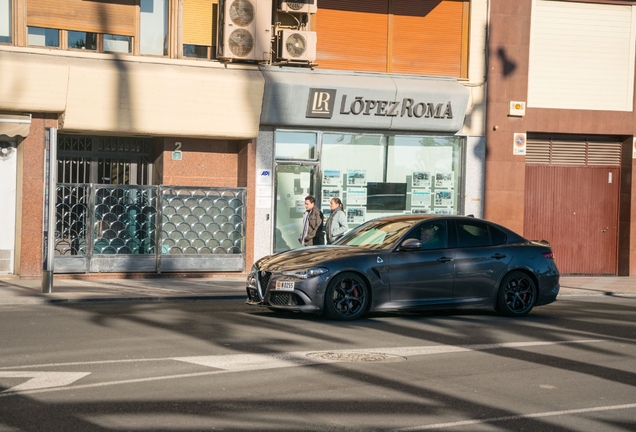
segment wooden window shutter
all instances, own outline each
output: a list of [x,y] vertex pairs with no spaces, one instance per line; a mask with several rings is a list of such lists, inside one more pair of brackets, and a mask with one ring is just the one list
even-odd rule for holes
[[216,22],[215,11],[218,10],[218,0],[184,0],[183,19],[183,43],[188,44],[207,46],[213,46],[216,38],[215,32]]
[[389,0],[318,0],[318,11],[315,17],[315,29],[318,35],[317,48],[317,63],[320,68],[374,72],[387,72],[388,24],[388,18]]
[[428,75],[460,77],[467,77],[467,55],[469,10],[467,1],[447,0],[394,0],[391,30],[392,34],[391,48],[391,72],[398,73]]
[[135,36],[136,0],[119,0],[112,2],[106,0],[100,1],[72,0],[28,0],[27,11],[27,26],[48,28],[130,36]]

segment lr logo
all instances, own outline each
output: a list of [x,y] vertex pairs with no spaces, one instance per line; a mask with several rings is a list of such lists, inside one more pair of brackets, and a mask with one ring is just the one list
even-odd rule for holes
[[309,88],[309,97],[306,115],[309,118],[332,118],[335,103],[336,93],[336,89],[321,89]]

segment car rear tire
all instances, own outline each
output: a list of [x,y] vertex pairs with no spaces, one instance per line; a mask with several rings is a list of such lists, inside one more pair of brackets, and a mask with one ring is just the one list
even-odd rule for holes
[[533,280],[527,273],[520,271],[513,271],[505,276],[501,284],[499,289],[496,310],[501,314],[506,316],[519,317],[527,315],[535,305],[537,297],[537,287]]
[[369,301],[369,290],[364,280],[360,276],[353,273],[344,273],[333,278],[326,290],[324,310],[327,317],[336,320],[354,320],[362,316],[366,311]]

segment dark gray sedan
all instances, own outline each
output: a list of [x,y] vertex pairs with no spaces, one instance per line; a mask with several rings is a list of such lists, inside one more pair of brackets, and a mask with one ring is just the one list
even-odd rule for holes
[[493,306],[499,313],[509,316],[525,316],[534,307],[548,304],[556,300],[559,290],[559,273],[548,241],[531,241],[499,225],[472,217],[450,216],[421,216],[409,215],[381,218],[366,222],[347,234],[333,245],[306,247],[264,257],[255,263],[247,279],[247,304],[264,306],[276,311],[296,311],[320,314],[339,320],[353,320],[370,311]]

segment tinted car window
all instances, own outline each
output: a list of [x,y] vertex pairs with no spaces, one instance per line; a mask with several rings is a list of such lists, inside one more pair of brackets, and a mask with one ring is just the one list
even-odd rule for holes
[[487,225],[479,222],[468,222],[458,221],[456,224],[457,228],[458,244],[459,247],[470,247],[489,246],[491,243]]
[[445,221],[433,221],[421,224],[414,228],[404,240],[412,238],[422,241],[422,250],[436,249],[448,247],[448,243],[447,226]]
[[489,226],[492,244],[493,245],[499,245],[505,243],[507,240],[507,236],[504,232],[499,229],[492,226]]

